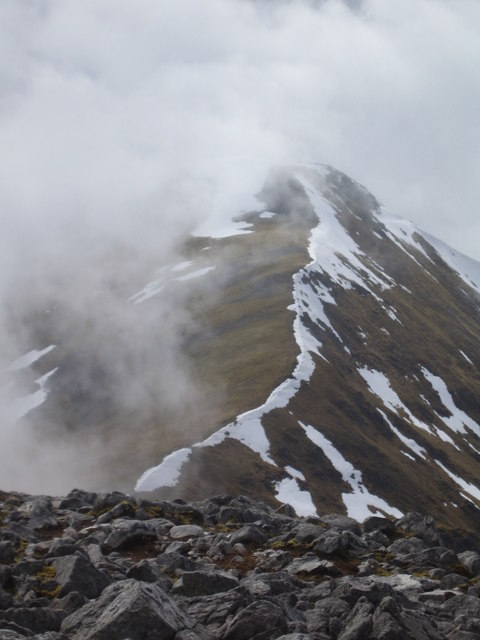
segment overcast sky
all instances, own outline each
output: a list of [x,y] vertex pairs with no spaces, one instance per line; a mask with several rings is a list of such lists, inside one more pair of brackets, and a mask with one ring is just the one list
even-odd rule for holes
[[410,219],[470,255],[480,258],[480,2],[476,0],[369,0],[363,1],[169,0],[1,0],[0,13],[0,205],[3,268],[14,269],[18,252],[56,253],[67,237],[86,231],[94,236],[138,237],[152,243],[151,221],[161,221],[165,233],[181,223],[201,218],[211,208],[234,213],[241,194],[256,187],[260,175],[270,163],[327,162],[363,183],[390,209]]
[[[129,296],[147,283],[136,279],[168,260],[176,234],[199,223],[207,216],[232,216],[247,205],[260,187],[270,164],[329,163],[365,185],[391,210],[410,219],[467,254],[480,258],[480,0],[99,0],[0,0],[0,375],[8,363],[30,348],[44,348],[32,331],[31,311],[58,304],[60,320],[73,317],[78,327],[89,327],[85,355],[95,353],[94,363],[76,370],[78,389],[96,387],[95,365],[106,371],[121,404],[149,409],[146,394],[154,405],[169,397],[183,406],[185,396],[197,399],[187,365],[177,362],[179,338],[188,317],[178,318],[172,300],[161,301],[142,325],[126,301],[125,284],[136,283]],[[89,473],[82,460],[98,465],[96,442],[85,440],[85,455],[79,455],[78,442],[47,442],[33,419],[31,424],[0,430],[0,485],[39,490],[47,468],[63,489]],[[149,327],[157,327],[160,318],[164,344],[151,350]],[[8,425],[8,403],[3,407],[0,393],[0,424]],[[23,395],[15,386],[0,386],[2,394]]]

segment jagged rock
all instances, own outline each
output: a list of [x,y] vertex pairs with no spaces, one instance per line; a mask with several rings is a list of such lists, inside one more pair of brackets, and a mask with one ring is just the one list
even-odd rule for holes
[[127,580],[108,586],[97,600],[89,603],[63,621],[61,631],[73,640],[116,640],[120,638],[129,638],[129,640],[164,640],[173,639],[176,633],[186,628],[190,628],[194,625],[180,610],[174,601],[160,586],[131,580]]
[[472,576],[480,575],[480,554],[473,551],[466,551],[457,555],[461,562],[468,570]]
[[25,559],[18,562],[12,566],[12,575],[16,577],[27,575],[33,575],[37,573],[43,569],[44,565],[44,561],[42,560]]
[[164,567],[166,573],[174,573],[178,570],[187,571],[193,571],[197,568],[195,562],[188,558],[187,558],[180,554],[175,552],[166,552],[157,556],[156,560],[160,567]]
[[230,538],[230,543],[233,545],[239,543],[247,543],[251,542],[256,544],[261,545],[267,542],[268,538],[264,532],[258,527],[254,525],[246,525],[233,533]]
[[108,523],[118,518],[125,518],[134,517],[136,513],[136,505],[128,500],[123,500],[117,504],[111,509],[97,518],[97,524],[103,524]]
[[414,554],[418,554],[420,563],[422,560],[421,552],[428,549],[427,544],[422,540],[416,537],[411,537],[409,538],[404,538],[396,540],[387,548],[387,552],[396,555],[406,556]]
[[117,505],[123,501],[128,499],[122,492],[112,491],[114,492],[103,494],[98,494],[95,496],[92,508],[92,511],[97,514],[97,517],[110,510]]
[[165,567],[159,564],[158,559],[143,559],[132,567],[127,572],[126,577],[129,578],[145,582],[154,582],[160,584],[165,591],[170,591],[173,583],[171,579],[165,574]]
[[12,604],[12,598],[0,585],[0,610],[3,609],[8,609]]
[[0,611],[0,630],[5,622],[13,623],[19,627],[26,629],[34,633],[41,633],[49,631],[59,631],[64,615],[62,612],[47,608],[35,607],[37,608],[26,608],[19,607],[8,609],[4,611]]
[[57,597],[52,604],[52,608],[62,611],[67,615],[79,609],[87,603],[88,599],[87,597],[77,592],[73,591],[62,597]]
[[374,607],[365,597],[361,597],[357,602],[355,606],[347,618],[344,629],[338,637],[338,640],[368,640],[373,624],[373,615]]
[[469,583],[468,579],[461,575],[454,573],[445,575],[440,582],[440,587],[443,589],[453,589],[461,585],[465,586],[467,582]]
[[11,569],[7,566],[0,565],[0,587],[4,587],[8,584],[11,579]]
[[388,612],[377,609],[373,615],[372,624],[371,638],[375,640],[404,640],[405,636],[405,633],[393,616]]
[[77,553],[81,553],[82,551],[75,543],[75,541],[71,539],[66,540],[64,539],[58,539],[54,540],[45,556],[47,558],[55,558],[70,555]]
[[298,590],[302,587],[302,583],[290,574],[284,571],[272,573],[255,573],[243,579],[241,583],[251,594],[257,597],[262,597],[266,595],[277,595],[285,593],[292,593]]
[[330,527],[343,531],[349,531],[359,536],[361,535],[361,530],[360,526],[358,522],[352,518],[339,514],[328,514],[320,517],[321,522],[325,523]]
[[0,629],[0,640],[23,640],[26,636],[13,630],[7,629]]
[[[48,640],[126,640],[168,638],[179,640],[255,639],[314,640],[461,640],[480,637],[480,589],[476,586],[480,556],[476,550],[459,554],[440,544],[429,519],[414,513],[399,520],[393,534],[391,520],[369,517],[361,526],[347,517],[331,515],[309,520],[281,515],[254,500],[224,496],[192,505],[182,502],[136,502],[120,493],[100,495],[78,493],[64,499],[19,497],[1,505],[0,539],[7,564],[0,564],[0,638],[36,637],[50,633]],[[39,507],[36,517],[47,511],[59,524],[54,528],[31,529],[33,505]],[[223,509],[234,509],[240,525],[217,526]],[[88,527],[65,529],[62,538],[56,538],[66,522],[78,522],[88,520]],[[188,537],[176,539],[169,534],[176,528]]]
[[173,591],[187,596],[198,596],[211,595],[216,593],[228,591],[235,588],[239,585],[238,579],[226,573],[222,572],[191,571],[182,573],[181,578],[175,583]]
[[340,575],[340,572],[337,568],[334,563],[326,560],[319,560],[317,556],[305,556],[302,558],[298,558],[294,560],[284,568],[287,572],[295,575],[304,574],[311,576],[318,575],[332,575],[330,576]]
[[324,533],[325,529],[325,525],[322,526],[309,523],[304,523],[295,528],[292,533],[297,541],[302,544],[308,544],[310,543]]
[[4,564],[8,565],[12,563],[14,559],[15,555],[15,550],[13,545],[11,541],[5,540],[0,542],[0,564]]
[[371,516],[364,520],[362,524],[362,528],[364,533],[370,533],[375,531],[379,531],[389,537],[395,533],[395,524],[389,519],[377,516]]
[[341,578],[337,581],[337,585],[333,592],[332,596],[346,600],[352,607],[360,598],[365,597],[367,601],[377,605],[385,597],[395,595],[393,588],[387,583],[375,577],[364,577],[354,578],[349,577],[347,578]]
[[[205,640],[205,636],[204,634],[200,635],[198,635],[195,631],[186,629],[188,630],[183,630],[179,632],[175,635],[174,640]],[[209,640],[210,640],[210,635],[208,639]]]
[[407,514],[395,522],[395,526],[405,530],[405,531],[414,533],[416,537],[424,541],[429,546],[442,546],[443,544],[442,539],[431,516],[424,516],[418,513],[412,512]]
[[110,532],[105,539],[104,546],[106,549],[115,550],[131,544],[148,540],[157,540],[157,534],[152,525],[147,522],[134,520],[116,520],[113,524]]
[[105,587],[110,583],[110,579],[103,573],[98,570],[82,555],[75,555],[71,556],[65,556],[52,561],[52,565],[55,569],[55,580],[62,587],[59,595],[62,596],[72,591],[75,591],[89,598],[94,598],[98,597]]
[[431,547],[419,552],[418,555],[420,562],[431,563],[437,566],[448,567],[459,563],[459,559],[453,551],[441,546],[437,547]]
[[268,549],[257,554],[258,568],[267,571],[281,571],[292,559],[292,554],[288,551]]
[[185,610],[189,617],[196,623],[200,623],[211,629],[216,630],[240,610],[252,603],[252,597],[242,586],[227,592],[215,594],[207,596],[188,598],[184,604]]
[[281,607],[266,600],[260,600],[253,603],[242,610],[230,621],[222,631],[221,636],[223,640],[268,640],[279,636],[286,632],[288,628],[286,616]]
[[439,588],[432,591],[426,591],[417,595],[419,602],[431,602],[442,603],[454,596],[456,594],[452,590]]
[[32,501],[26,502],[22,505],[22,510],[28,518],[28,526],[33,529],[40,529],[48,527],[56,527],[59,523],[52,510],[52,503],[50,499],[43,497],[36,497]]
[[399,613],[399,623],[404,628],[405,632],[403,637],[407,638],[412,637],[416,640],[443,640],[442,635],[438,630],[435,618],[428,615],[423,611],[411,609],[402,609]]
[[337,634],[342,627],[342,623],[346,618],[350,612],[350,608],[347,602],[338,598],[327,597],[317,601],[314,608],[306,612],[307,626],[307,630],[312,633],[321,632],[329,635]]
[[97,567],[102,565],[106,560],[101,548],[100,544],[89,544],[82,548],[87,554],[90,561],[93,565]]
[[60,500],[59,507],[60,510],[77,510],[85,508],[92,508],[94,502],[96,498],[96,494],[77,489],[74,489],[64,498]]
[[346,531],[328,530],[320,535],[314,542],[314,550],[320,553],[330,555],[346,550],[349,546],[350,540]]
[[171,528],[169,532],[170,537],[176,540],[182,540],[190,538],[196,538],[201,536],[204,534],[204,530],[200,526],[196,525],[178,525]]

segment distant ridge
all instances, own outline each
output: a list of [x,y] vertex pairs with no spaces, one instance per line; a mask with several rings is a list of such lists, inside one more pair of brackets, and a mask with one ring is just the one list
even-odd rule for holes
[[[160,395],[150,407],[118,407],[108,386],[108,372],[96,369],[94,339],[82,344],[77,330],[57,335],[62,316],[43,326],[37,349],[58,345],[34,363],[37,384],[46,391],[44,401],[25,418],[41,425],[66,425],[69,433],[100,438],[102,461],[90,478],[93,485],[149,492],[160,498],[202,499],[220,493],[253,495],[274,504],[288,503],[301,515],[310,516],[327,511],[343,512],[359,520],[372,514],[398,517],[412,510],[432,514],[442,528],[460,530],[466,541],[477,539],[480,522],[480,325],[480,264],[453,250],[410,223],[385,211],[373,195],[347,176],[326,165],[276,168],[267,178],[256,209],[238,216],[231,235],[216,238],[192,237],[183,245],[179,262],[162,266],[153,276],[125,295],[125,310],[135,318],[148,351],[148,362],[162,371],[162,329],[161,314],[169,302],[187,308],[190,317],[177,347],[199,391],[171,409]],[[88,371],[102,383],[80,395],[74,383]],[[51,374],[43,388],[41,375]]]

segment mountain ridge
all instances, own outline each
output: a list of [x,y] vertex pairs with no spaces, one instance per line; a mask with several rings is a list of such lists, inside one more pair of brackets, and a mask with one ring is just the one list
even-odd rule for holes
[[[329,255],[325,258],[325,247],[324,243],[319,245],[324,253],[323,257],[328,261],[329,265],[328,273],[324,272],[319,274],[318,269],[314,276],[315,283],[312,288],[314,291],[314,297],[310,296],[304,308],[309,307],[309,314],[315,304],[316,306],[316,316],[311,324],[317,327],[313,333],[314,335],[310,334],[310,349],[304,349],[309,353],[317,351],[316,356],[325,357],[324,355],[318,352],[319,336],[318,325],[322,325],[324,340],[326,332],[330,333],[329,340],[333,333],[334,339],[342,340],[323,308],[328,307],[332,316],[333,300],[327,288],[336,280],[336,284],[344,285],[348,281],[348,285],[344,288],[357,287],[363,296],[366,290],[368,296],[376,300],[387,314],[391,322],[402,324],[396,316],[394,306],[380,298],[372,288],[376,286],[383,290],[387,290],[391,288],[391,282],[398,284],[398,271],[395,275],[397,280],[392,279],[383,272],[374,261],[370,261],[369,268],[362,261],[362,257],[360,252],[354,250],[349,252],[341,244],[338,240],[338,233],[336,238],[332,238],[332,231],[330,230],[325,234],[321,223],[318,227],[319,233],[327,235],[332,244],[332,249]],[[372,210],[377,214],[370,217],[367,215],[368,211],[358,211],[358,203],[357,206],[357,214],[350,212],[350,226],[356,222],[352,218],[360,218],[363,222],[367,221],[374,226],[372,233],[381,237],[382,240],[387,238],[405,254],[407,254],[409,262],[413,262],[415,266],[421,269],[425,273],[424,278],[435,280],[435,276],[428,270],[438,266],[438,255],[433,257],[432,249],[415,228],[414,226],[407,222],[396,219],[388,219],[382,212],[378,203],[368,192],[337,172],[329,174],[334,176],[335,180],[346,181],[348,190],[357,189],[356,199],[359,193],[366,199],[371,212]],[[412,432],[408,435],[392,423],[396,418],[398,424],[398,408],[401,414],[405,414],[410,417],[407,419],[419,429],[426,431],[430,430],[435,432],[435,437],[442,439],[450,444],[450,446],[458,449],[458,445],[453,440],[445,428],[431,427],[417,418],[392,388],[388,378],[374,367],[375,360],[378,360],[378,354],[373,354],[375,358],[365,363],[358,371],[366,383],[369,393],[380,399],[385,392],[393,394],[393,401],[383,407],[388,411],[377,409],[383,424],[387,424],[391,431],[410,451],[404,451],[406,455],[412,455],[412,452],[419,459],[426,457],[421,455],[422,451],[412,436]],[[331,455],[335,456],[340,459],[340,465],[349,466],[350,474],[356,475],[362,479],[362,474],[359,470],[360,464],[356,469],[342,455],[329,439],[323,436],[325,445],[323,451],[325,454],[325,447],[329,450]],[[461,487],[465,488],[467,495],[466,500],[471,499],[470,494],[478,495],[474,482],[469,486],[468,482],[463,483],[459,480],[457,475],[448,470],[447,466],[437,459],[436,464],[452,479],[455,475],[455,480]],[[298,473],[284,477],[280,480],[274,481],[276,487],[289,484],[291,488],[294,482],[298,484],[298,480],[305,482],[305,478],[302,469],[297,469],[293,463],[291,466]],[[252,448],[267,463],[271,463],[272,461],[266,452],[269,448],[265,441],[261,432],[262,426],[257,424],[257,428],[259,432],[258,438],[264,443],[259,447],[257,441]],[[441,381],[440,377],[432,375],[425,366],[420,369],[424,374],[426,381]],[[264,406],[266,410],[263,415],[268,413],[275,408],[272,404],[272,396],[279,393],[278,389],[272,393]],[[365,485],[361,483],[357,499],[370,494]],[[319,311],[318,307],[319,289],[323,288],[322,294],[326,302]],[[393,514],[394,510],[386,501],[381,499],[382,509],[392,512]],[[353,496],[354,492],[353,485],[352,484],[349,491],[343,491],[343,502],[345,502],[345,496]],[[203,446],[215,444],[215,436],[212,436],[202,444],[197,446]],[[188,450],[183,449],[180,455],[182,464],[188,456]],[[305,412],[305,406],[301,406],[301,401],[298,401],[298,408],[297,410],[300,415]],[[371,467],[366,472],[370,476],[366,483],[372,483],[373,476]],[[229,431],[229,438],[236,437],[231,433],[232,425],[229,425],[222,430]],[[471,311],[473,307],[470,307],[472,293],[467,294],[467,305]],[[378,425],[379,423],[377,416],[372,416],[370,411],[370,420]],[[478,434],[478,426],[476,422],[470,418],[469,426],[477,425],[474,427]],[[273,435],[271,426],[269,430],[266,426],[265,430],[269,432],[269,436],[278,439],[278,436]],[[348,482],[349,473],[342,473],[343,482]],[[457,409],[458,429],[461,429],[461,419],[459,419],[460,412]],[[318,217],[325,226],[324,210]],[[400,232],[408,241],[404,242],[397,237]],[[402,292],[407,290],[408,279],[405,284],[401,284]],[[388,416],[389,409],[397,414],[394,418]],[[168,463],[171,470],[173,461],[172,457],[168,457]],[[475,445],[470,441],[468,445],[476,453]],[[332,226],[336,225],[335,221],[331,215],[329,221]],[[365,451],[364,445],[359,447],[357,442],[354,446],[358,447],[361,451]],[[442,415],[442,409],[435,412],[439,418]],[[300,423],[306,434],[307,432],[307,425]],[[305,271],[309,268],[305,267],[303,271],[302,279],[306,277]],[[432,389],[434,393],[438,393],[438,388],[437,390],[432,383]],[[468,423],[468,417],[464,412],[463,415],[466,423]],[[444,406],[443,413],[448,415],[448,409]],[[338,439],[338,428],[335,424],[335,433]],[[298,485],[297,487],[297,500],[299,496],[298,490],[303,493]],[[375,501],[375,496],[369,496],[373,504]],[[338,195],[334,193],[332,200],[338,199]],[[137,488],[142,488],[142,480],[140,480]],[[358,272],[363,272],[363,278],[358,277]],[[346,252],[349,257],[348,264],[345,258]],[[295,393],[290,399],[295,403]],[[285,443],[279,443],[280,447],[285,448]],[[371,373],[369,384],[367,371]],[[343,248],[343,253],[342,257],[338,257],[338,253],[342,252]],[[476,414],[478,417],[478,406],[474,405],[476,409]],[[389,485],[384,480],[380,485]],[[354,415],[358,407],[351,410]],[[452,400],[450,406],[456,408]],[[272,416],[271,422],[272,426],[275,422]],[[297,311],[297,323],[300,314]],[[323,495],[320,504],[324,504]],[[360,232],[357,228],[356,233],[360,236]],[[285,415],[280,419],[285,422]],[[245,442],[244,438],[240,437],[239,440]],[[321,483],[317,481],[316,486],[318,487]],[[302,362],[296,366],[301,368]],[[255,410],[247,415],[255,414]],[[239,416],[237,420],[241,420],[243,416]],[[318,439],[322,434],[314,436]],[[234,422],[233,427],[239,428]],[[371,465],[370,459],[366,466]],[[384,327],[384,333],[389,332]],[[299,379],[302,383],[308,381]],[[176,468],[174,473],[178,473],[178,468]],[[331,169],[324,169],[328,173]],[[310,187],[312,193],[314,193],[314,189]],[[446,276],[442,270],[442,277]],[[364,396],[360,400],[364,403]],[[285,436],[285,429],[281,433]],[[251,433],[251,428],[246,430]],[[341,215],[345,216],[345,210]],[[472,282],[466,282],[471,286]],[[322,382],[318,380],[318,386]],[[354,269],[350,268],[353,263]],[[475,310],[478,312],[478,305]],[[391,231],[393,227],[396,231]],[[444,269],[441,265],[439,269]],[[309,294],[304,292],[304,296]],[[466,303],[462,299],[462,304]],[[430,416],[428,420],[433,420]],[[405,429],[405,424],[403,424],[403,429]],[[385,437],[384,432],[381,436]],[[385,496],[384,488],[382,490]],[[474,297],[478,294],[474,293]],[[297,343],[299,342],[297,335]],[[379,389],[383,389],[383,393]],[[344,444],[347,444],[344,439]],[[304,355],[308,358],[307,354]],[[351,493],[353,489],[353,495]],[[376,499],[380,501],[378,497]]]
[[[91,394],[77,400],[71,396],[76,374],[75,363],[70,373],[57,348],[43,356],[51,374],[48,397],[34,414],[66,417],[78,433],[81,419],[92,420],[107,456],[99,466],[108,471],[115,487],[130,478],[139,490],[154,489],[157,497],[197,499],[218,493],[245,493],[272,502],[289,502],[304,512],[344,511],[357,508],[398,515],[411,510],[431,511],[441,526],[457,525],[467,539],[478,530],[480,486],[478,469],[480,408],[478,293],[475,264],[437,242],[435,247],[415,225],[386,213],[372,194],[343,174],[327,166],[300,166],[274,170],[258,195],[259,209],[236,217],[240,235],[214,239],[193,237],[182,248],[181,262],[162,268],[146,287],[125,296],[133,312],[155,319],[156,301],[175,299],[188,308],[190,321],[178,343],[193,378],[201,384],[199,394],[185,398],[185,408],[149,413],[121,412],[109,405],[108,391],[103,399]],[[58,386],[62,379],[67,402],[64,410],[58,404]],[[108,443],[124,439],[108,459]],[[78,342],[60,347],[76,356]],[[472,278],[465,275],[465,266],[473,269]],[[90,353],[84,349],[88,371]]]

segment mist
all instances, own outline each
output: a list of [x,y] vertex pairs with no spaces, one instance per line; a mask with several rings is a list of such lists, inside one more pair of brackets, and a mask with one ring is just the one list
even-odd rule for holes
[[[476,0],[374,0],[354,1],[168,0],[43,0],[36,2],[5,0],[0,7],[0,200],[0,346],[2,371],[25,351],[63,342],[78,345],[84,377],[73,382],[81,394],[101,389],[114,394],[122,411],[148,423],[162,401],[185,413],[191,404],[206,416],[205,395],[178,351],[191,320],[179,295],[158,302],[154,311],[144,311],[142,326],[126,300],[142,288],[161,267],[184,259],[178,250],[180,237],[208,219],[211,229],[249,205],[271,165],[318,162],[331,164],[367,186],[384,205],[479,260],[479,238],[480,84],[476,81],[480,60],[480,6]],[[99,441],[91,424],[80,437],[63,433],[47,409],[1,431],[0,485],[8,488],[62,490],[88,480],[100,486],[105,480],[98,453],[110,446],[113,460],[116,440]],[[8,426],[9,397],[35,390],[35,380],[56,364],[55,349],[30,370],[3,380],[3,423]],[[91,351],[95,351],[97,377],[92,381]],[[155,357],[148,347],[155,338]]]

